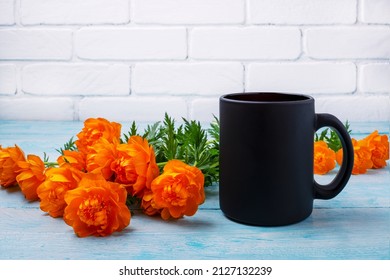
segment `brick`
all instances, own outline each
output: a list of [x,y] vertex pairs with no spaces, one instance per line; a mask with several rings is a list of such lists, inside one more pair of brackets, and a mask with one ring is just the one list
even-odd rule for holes
[[130,67],[125,65],[89,64],[36,64],[23,67],[22,78],[22,88],[25,93],[47,95],[130,95]]
[[[203,123],[209,124],[214,121],[214,116],[219,118],[219,97],[215,97],[211,98],[198,98],[193,100],[190,105],[190,118],[199,121]],[[231,92],[225,92],[226,94],[229,93],[233,93]]]
[[136,0],[133,2],[132,9],[133,13],[132,20],[137,23],[175,24],[226,24],[243,23],[245,16],[245,0],[188,0],[184,1],[180,0]]
[[72,54],[72,31],[64,29],[0,29],[0,59],[11,60],[20,60],[24,59],[29,60],[42,59],[65,60],[70,59]]
[[381,95],[377,96],[353,95],[354,96],[346,95],[347,96],[329,97],[319,97],[315,99],[316,109],[316,113],[329,113],[334,115],[340,119],[344,124],[346,120],[351,121],[362,121],[366,122],[373,121],[390,121],[390,96]]
[[13,65],[7,64],[3,64],[5,65],[0,65],[0,94],[4,94],[11,95],[16,93],[17,86],[16,85],[16,67]]
[[0,25],[11,25],[15,24],[14,11],[14,0],[0,0]]
[[134,70],[133,82],[134,92],[137,94],[182,94],[216,95],[228,91],[243,91],[243,66],[239,63],[231,63],[143,63],[137,64]]
[[301,35],[299,29],[295,28],[280,28],[258,27],[248,27],[244,28],[232,27],[228,28],[224,27],[213,27],[205,28],[194,28],[191,35],[190,57],[197,59],[223,59],[234,60],[257,59],[296,59],[301,54]]
[[249,22],[257,24],[353,24],[356,20],[356,6],[357,8],[356,0],[292,0],[250,0],[249,3],[250,7],[249,12]]
[[352,63],[331,63],[302,62],[298,63],[258,63],[250,64],[247,72],[246,91],[276,91],[292,93],[348,93],[356,91],[356,66]]
[[4,98],[0,98],[0,120],[5,120],[73,120],[74,110],[74,103],[72,99],[68,98],[43,98],[39,97],[35,98],[27,97],[14,97],[12,98],[6,97]]
[[390,58],[390,27],[379,27],[375,26],[363,27],[332,27],[314,28],[306,30],[306,47],[308,56],[312,58],[323,59],[385,59]]
[[131,60],[152,59],[185,59],[187,56],[187,36],[185,28],[106,28],[102,29],[90,28],[84,28],[77,32],[75,37],[76,53],[80,58],[89,59],[127,59]]
[[366,23],[389,24],[390,22],[390,1],[388,0],[361,0],[360,9],[360,15],[361,21]]
[[130,96],[132,97],[100,97],[102,98],[87,97],[81,100],[79,104],[79,116],[80,120],[84,120],[90,117],[103,117],[114,121],[121,121],[132,122],[133,120],[137,122],[151,122],[162,121],[166,112],[172,117],[179,120],[182,117],[187,117],[187,105],[184,99],[172,97],[163,98],[147,97],[141,98]]
[[377,93],[386,93],[390,94],[390,64],[386,63],[377,63],[375,64],[369,64],[361,66],[360,77],[359,75],[360,83],[360,90],[364,92]]
[[102,24],[106,23],[117,24],[129,22],[130,17],[129,13],[129,0],[85,0],[81,1],[77,0],[22,0],[21,5],[21,20],[23,24]]

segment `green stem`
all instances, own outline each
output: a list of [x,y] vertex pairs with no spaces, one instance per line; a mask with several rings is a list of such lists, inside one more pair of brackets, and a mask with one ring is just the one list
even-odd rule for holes
[[163,167],[167,164],[167,160],[166,162],[161,162],[157,163],[157,165],[159,168]]
[[44,164],[47,168],[50,167],[57,167],[60,165],[56,162],[51,162],[45,161]]

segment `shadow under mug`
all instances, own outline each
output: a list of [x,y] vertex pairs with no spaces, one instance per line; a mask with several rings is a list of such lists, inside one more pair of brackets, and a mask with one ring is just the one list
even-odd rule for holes
[[[312,214],[314,199],[331,199],[341,192],[350,178],[353,166],[353,148],[350,137],[345,127],[335,116],[328,114],[315,114],[314,99],[306,95],[275,93],[258,93],[244,93],[228,94],[220,97],[220,206],[223,213],[232,220],[243,223],[262,226],[277,226],[295,223],[305,219]],[[343,148],[343,161],[338,173],[328,185],[320,185],[314,179],[313,169],[314,145],[314,135],[317,130],[324,126],[333,128],[340,138]]]

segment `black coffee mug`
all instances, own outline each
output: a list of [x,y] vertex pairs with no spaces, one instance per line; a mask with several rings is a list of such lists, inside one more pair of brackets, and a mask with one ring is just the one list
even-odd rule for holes
[[[314,107],[314,98],[304,95],[276,93],[237,93],[220,96],[220,208],[226,216],[235,221],[248,224],[266,226],[275,226],[291,224],[304,220],[312,213],[314,199],[331,199],[341,192],[349,180],[353,166],[353,148],[350,137],[344,126],[335,116],[328,114],[316,114]],[[328,185],[320,185],[314,179],[313,169],[314,137],[315,131],[324,126],[333,128],[340,138],[343,148],[343,159],[342,164],[335,178]]]

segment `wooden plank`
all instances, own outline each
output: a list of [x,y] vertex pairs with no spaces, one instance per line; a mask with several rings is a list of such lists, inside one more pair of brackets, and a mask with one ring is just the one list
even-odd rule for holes
[[[331,200],[315,200],[314,207],[321,208],[361,207],[369,206],[370,207],[390,207],[390,201],[389,199],[390,195],[390,169],[388,165],[385,169],[368,170],[367,174],[356,175],[352,175],[349,181],[341,193]],[[332,175],[327,175],[325,177],[329,177]]]
[[389,259],[389,214],[388,209],[376,208],[356,209],[316,209],[309,218],[298,224],[281,227],[257,227],[238,224],[227,219],[220,211],[210,210],[199,211],[195,216],[168,222],[138,214],[133,217],[130,226],[122,232],[105,238],[90,237],[86,238],[77,238],[72,231],[62,220],[44,216],[38,209],[0,209],[2,236],[0,243],[0,259]]
[[[389,259],[390,205],[390,167],[378,170],[370,170],[364,175],[353,175],[346,187],[335,199],[324,201],[316,199],[312,216],[298,224],[282,227],[258,227],[239,224],[227,219],[219,209],[219,189],[217,185],[206,188],[206,201],[195,216],[167,222],[155,217],[148,217],[136,211],[130,226],[122,232],[106,238],[77,238],[71,227],[67,226],[61,218],[53,219],[39,209],[39,202],[27,202],[18,188],[0,189],[0,259]],[[28,153],[42,155],[44,151],[52,155],[52,161],[59,155],[54,151],[82,128],[82,122],[38,122],[0,121],[0,145],[7,146],[17,144]],[[358,140],[377,128],[382,133],[389,131],[389,123],[352,123],[351,127]],[[336,171],[328,175],[317,177],[316,181],[330,181]],[[123,125],[125,132],[130,123]]]

